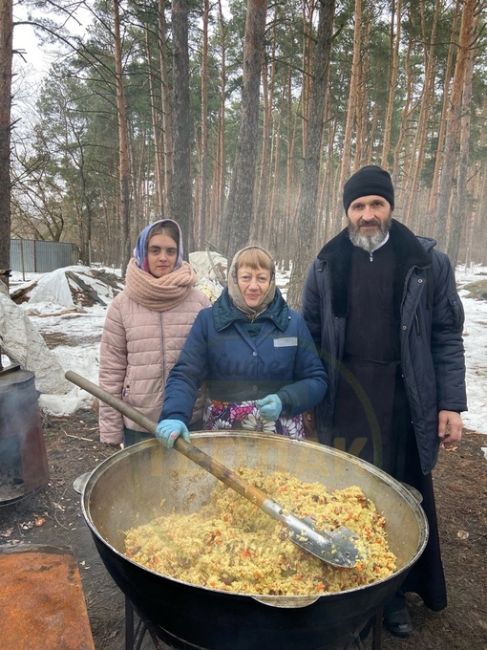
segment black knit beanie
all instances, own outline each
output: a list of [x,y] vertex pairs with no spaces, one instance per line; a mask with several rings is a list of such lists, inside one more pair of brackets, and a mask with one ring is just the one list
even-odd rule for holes
[[343,196],[343,202],[346,213],[349,205],[356,199],[364,196],[373,195],[381,196],[387,200],[393,210],[394,206],[394,190],[390,174],[379,166],[373,165],[369,165],[363,167],[351,176],[344,185]]

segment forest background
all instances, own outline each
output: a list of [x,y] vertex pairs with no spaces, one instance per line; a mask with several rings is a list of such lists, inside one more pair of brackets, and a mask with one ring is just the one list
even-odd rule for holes
[[[58,46],[60,53],[40,85],[33,119],[26,120],[22,108],[22,80],[12,76],[13,46],[13,0],[0,0],[0,269],[8,267],[9,236],[77,243],[81,262],[126,267],[137,234],[144,225],[164,215],[178,219],[185,233],[187,250],[215,250],[228,256],[251,240],[269,247],[284,267],[293,264],[288,299],[297,305],[306,267],[325,241],[345,226],[340,191],[347,176],[363,164],[378,163],[390,170],[396,187],[395,216],[418,234],[435,237],[454,263],[487,262],[487,44],[485,0],[239,0],[76,0],[22,0],[22,4],[43,43]],[[71,29],[74,20],[83,24],[83,29]]]

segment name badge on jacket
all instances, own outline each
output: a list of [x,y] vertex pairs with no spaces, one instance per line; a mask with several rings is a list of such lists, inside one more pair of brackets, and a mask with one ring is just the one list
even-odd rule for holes
[[274,338],[273,343],[275,348],[284,347],[296,347],[298,344],[298,338],[294,336],[290,336],[292,337],[288,337]]

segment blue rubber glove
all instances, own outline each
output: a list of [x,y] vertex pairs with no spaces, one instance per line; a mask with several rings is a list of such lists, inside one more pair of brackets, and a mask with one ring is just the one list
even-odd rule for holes
[[181,420],[166,419],[159,422],[156,429],[156,437],[162,440],[168,449],[172,448],[176,439],[181,435],[188,443],[190,440],[190,434],[186,425]]
[[270,394],[261,399],[256,401],[256,406],[258,407],[263,418],[270,421],[275,421],[279,416],[282,410],[282,402],[277,394]]

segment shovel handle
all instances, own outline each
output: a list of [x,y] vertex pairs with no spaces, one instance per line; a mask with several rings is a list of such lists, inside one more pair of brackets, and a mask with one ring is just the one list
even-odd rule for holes
[[[284,512],[283,507],[258,488],[244,481],[234,472],[192,444],[180,437],[174,442],[174,447],[181,453],[267,513],[268,515],[284,524],[293,534],[289,539],[307,551],[334,565],[350,568],[355,565],[357,550],[349,544],[350,548],[342,557],[335,555],[334,546],[334,539],[330,533],[324,534],[319,533],[307,524],[290,513]],[[135,409],[80,375],[72,371],[67,371],[65,377],[70,381],[126,416],[149,432],[155,434],[157,425]]]
[[[263,509],[276,519],[281,519],[275,508],[276,504],[263,492],[258,488],[245,482],[234,472],[192,444],[179,437],[174,444],[174,448],[191,460],[259,507]],[[73,371],[67,371],[65,375],[66,379],[107,404],[124,415],[147,431],[155,435],[157,424],[145,416],[136,409],[109,393],[93,382]],[[269,501],[274,505],[269,507]]]

